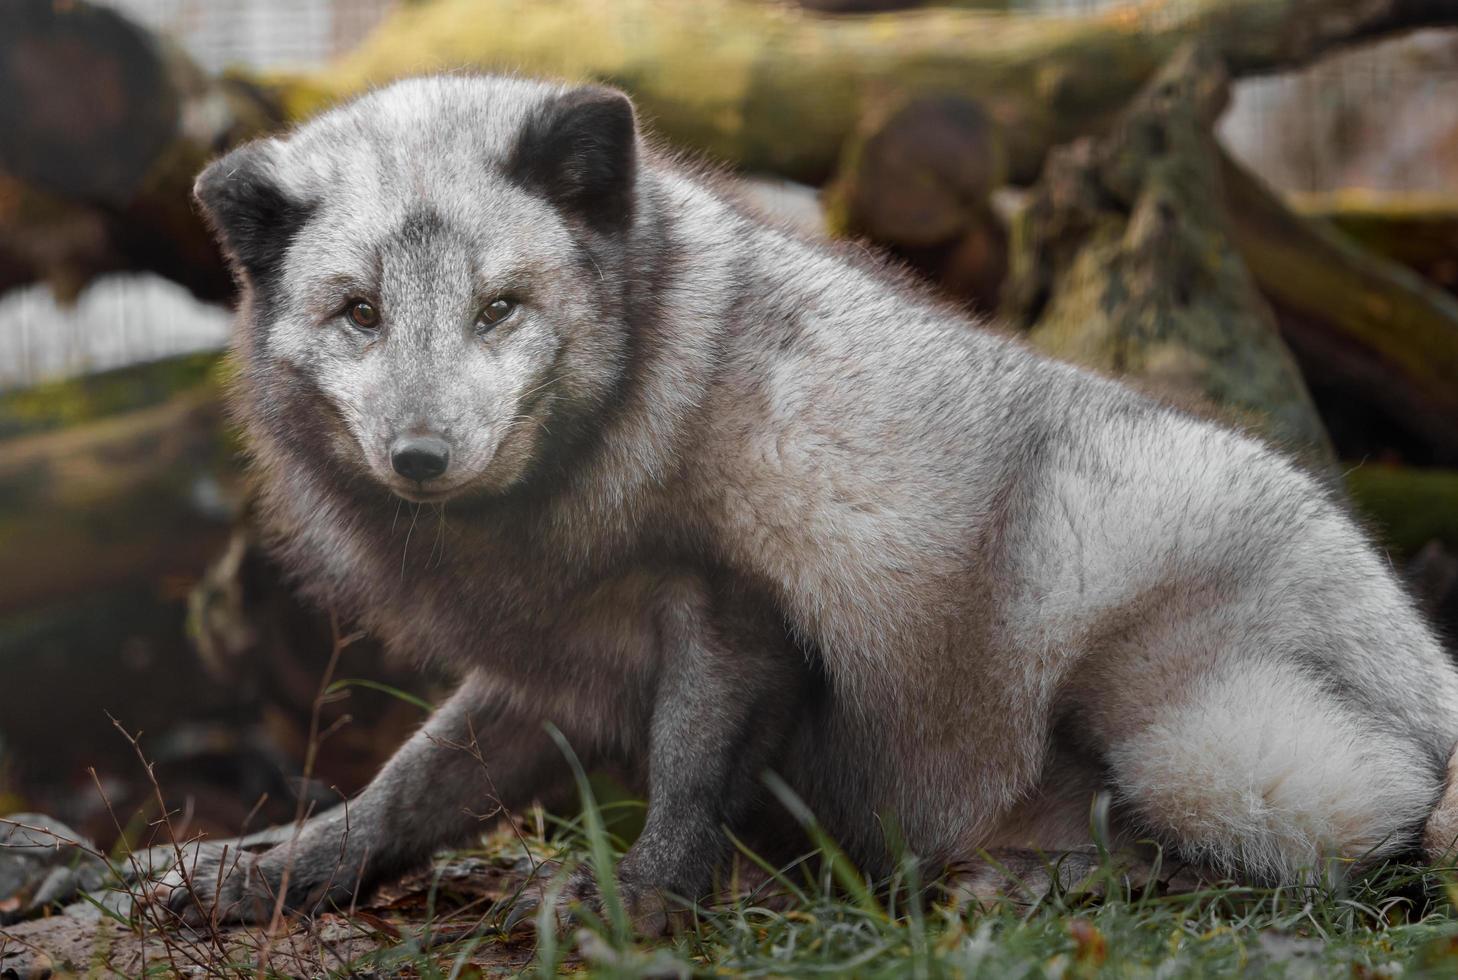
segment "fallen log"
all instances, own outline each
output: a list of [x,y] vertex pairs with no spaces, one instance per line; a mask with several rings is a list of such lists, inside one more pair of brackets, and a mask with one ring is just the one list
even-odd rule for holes
[[170,576],[182,582],[196,579],[225,541],[237,511],[241,467],[225,424],[219,393],[219,356],[206,352],[0,393],[0,615]]
[[100,273],[123,270],[151,271],[183,284],[202,300],[223,301],[231,297],[234,285],[190,200],[191,177],[215,154],[239,142],[278,128],[286,122],[274,99],[255,83],[231,76],[209,77],[177,46],[137,26],[113,10],[82,3],[19,0],[0,6],[0,286],[45,280],[62,299],[72,298]]
[[1458,23],[1458,0],[1146,0],[1102,13],[1031,17],[959,8],[933,8],[869,16],[818,16],[786,5],[729,0],[684,4],[650,0],[424,0],[404,5],[356,52],[318,74],[289,77],[205,76],[178,51],[108,12],[79,1],[13,0],[0,9],[0,166],[11,178],[0,187],[0,284],[46,279],[70,295],[101,271],[146,268],[182,282],[202,298],[225,299],[231,286],[188,199],[192,179],[204,159],[240,140],[301,119],[347,95],[403,74],[468,67],[598,79],[630,90],[655,130],[670,142],[739,167],[817,183],[830,176],[869,104],[891,97],[953,92],[980,101],[1001,132],[1010,178],[1033,180],[1049,147],[1102,128],[1182,42],[1198,35],[1239,75],[1294,68],[1338,46],[1421,26]]
[[0,590],[0,614],[141,580],[194,580],[226,541],[239,501],[241,467],[214,387],[206,384],[172,396],[161,404],[82,425],[0,441]]
[[967,301],[978,311],[995,310],[1006,269],[1006,232],[991,203],[992,194],[1006,182],[1006,162],[999,129],[979,103],[954,95],[918,96],[871,109],[858,133],[849,140],[835,177],[824,192],[826,230],[835,235],[869,238],[950,294]]
[[874,16],[811,16],[780,4],[723,0],[686,4],[631,0],[606,5],[586,0],[438,0],[407,5],[318,82],[337,95],[407,73],[464,65],[613,80],[633,93],[659,132],[672,141],[744,167],[817,184],[830,174],[871,98],[950,92],[981,100],[1005,132],[1011,176],[1031,181],[1047,150],[1109,120],[1181,44],[1198,37],[1239,75],[1296,68],[1341,45],[1425,25],[1458,23],[1458,0],[1145,0],[1090,14],[1031,17],[941,6]]

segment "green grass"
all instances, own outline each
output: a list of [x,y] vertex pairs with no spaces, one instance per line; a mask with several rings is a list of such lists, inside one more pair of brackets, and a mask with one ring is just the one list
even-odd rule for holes
[[[769,789],[805,829],[806,854],[788,866],[774,867],[736,840],[735,865],[713,899],[680,914],[671,936],[650,941],[635,936],[614,885],[613,868],[642,826],[644,805],[605,779],[589,780],[559,732],[552,730],[575,775],[582,811],[570,819],[550,819],[538,809],[505,822],[475,850],[456,855],[473,863],[440,861],[431,872],[407,877],[388,896],[322,917],[369,939],[344,957],[311,919],[288,927],[313,939],[300,960],[269,952],[283,945],[246,927],[191,940],[172,929],[151,930],[171,956],[152,955],[139,976],[189,963],[207,977],[410,976],[439,980],[496,975],[626,977],[700,976],[922,978],[1271,977],[1458,977],[1458,880],[1453,870],[1389,864],[1335,886],[1258,889],[1229,886],[1170,896],[1130,884],[1112,863],[1092,877],[1098,899],[1086,887],[1043,895],[1032,904],[1003,900],[990,907],[960,902],[946,882],[921,882],[917,862],[907,857],[890,880],[867,881],[787,785],[770,778]],[[579,926],[559,935],[542,912],[534,936],[503,929],[528,885],[526,865],[553,867],[549,897],[571,871],[585,866],[605,888],[602,914],[581,910]],[[146,944],[138,919],[121,924]]]
[[[695,909],[672,937],[650,942],[633,938],[619,908],[565,937],[542,932],[526,973],[543,977],[565,973],[607,977],[691,976],[964,977],[1009,978],[1032,977],[1458,977],[1458,921],[1453,914],[1452,874],[1427,868],[1389,865],[1348,883],[1341,890],[1216,888],[1192,895],[1158,896],[1121,889],[1111,871],[1110,899],[1093,901],[1085,894],[1049,894],[1032,907],[1007,903],[992,909],[959,907],[938,883],[919,888],[913,868],[882,883],[864,882],[839,852],[818,848],[793,866],[758,875],[759,885],[726,889],[737,897],[717,906]],[[583,781],[579,784],[589,804],[582,818],[558,825],[556,834],[532,844],[565,866],[608,867],[628,843],[611,831],[623,812],[642,804],[611,803],[599,809]],[[489,934],[422,953],[407,945],[357,965],[442,978],[490,972],[490,958],[477,959],[499,940]],[[487,852],[520,851],[524,840],[498,834]],[[752,871],[760,859],[741,852],[740,866]]]
[[[606,880],[641,820],[643,803],[619,798],[603,783],[590,784],[578,769],[579,789],[587,805],[576,818],[553,821],[538,811],[500,827],[477,848],[438,862],[432,872],[411,876],[377,900],[288,927],[309,937],[302,960],[254,928],[234,927],[216,943],[169,930],[151,932],[173,955],[151,954],[145,969],[121,969],[123,975],[169,975],[174,964],[194,966],[200,975],[221,977],[408,976],[437,980],[498,975],[624,977],[698,976],[923,978],[1268,977],[1458,977],[1458,924],[1452,870],[1387,865],[1334,888],[1212,888],[1195,894],[1165,895],[1129,887],[1113,866],[1094,876],[1105,900],[1078,890],[1044,895],[1031,906],[1004,901],[991,908],[959,904],[942,883],[921,884],[911,859],[890,880],[867,882],[805,813],[808,853],[787,867],[772,867],[740,845],[732,877],[718,891],[721,897],[682,914],[671,936],[649,941],[634,936],[621,904],[609,901],[602,916],[583,913],[581,926],[560,934],[551,929],[508,935],[501,930],[526,884],[525,863],[557,862],[553,883],[580,866]],[[369,939],[343,960],[325,933],[342,925]]]
[[1054,895],[1033,909],[1003,908],[994,912],[960,911],[945,903],[920,912],[912,904],[877,915],[818,890],[805,905],[786,913],[770,913],[746,904],[709,918],[689,948],[702,966],[755,975],[813,974],[900,977],[1142,976],[1395,974],[1452,976],[1458,970],[1452,921],[1438,914],[1404,922],[1408,910],[1370,896],[1311,896],[1272,894],[1255,899],[1234,892],[1179,899],[1124,899],[1088,906]]
[[[949,901],[913,901],[904,881],[883,883],[875,909],[833,887],[831,871],[810,872],[813,861],[788,872],[798,896],[787,904],[764,898],[784,896],[784,887],[749,893],[724,906],[701,910],[673,937],[649,943],[628,937],[617,923],[600,921],[563,938],[544,934],[528,972],[542,977],[564,971],[606,977],[671,976],[1043,977],[1330,976],[1383,977],[1458,976],[1458,930],[1437,875],[1422,868],[1390,868],[1342,893],[1230,890],[1173,898],[1131,896],[1095,903],[1053,894],[1032,908],[1009,905],[995,910],[959,909]],[[431,977],[458,975],[494,940],[480,937],[434,950],[427,955],[406,947],[369,963]],[[590,854],[568,853],[589,862]]]

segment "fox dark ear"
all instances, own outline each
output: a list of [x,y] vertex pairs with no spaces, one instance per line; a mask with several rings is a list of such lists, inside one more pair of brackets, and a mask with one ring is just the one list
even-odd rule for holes
[[531,192],[540,194],[599,232],[623,230],[632,215],[638,153],[636,121],[631,101],[619,91],[589,85],[569,92],[548,103],[528,120],[506,165],[507,175]]
[[287,246],[307,218],[309,207],[286,194],[273,173],[273,158],[267,141],[258,141],[241,146],[213,162],[200,173],[194,185],[194,196],[224,249],[236,266],[255,282],[273,276],[279,269]]

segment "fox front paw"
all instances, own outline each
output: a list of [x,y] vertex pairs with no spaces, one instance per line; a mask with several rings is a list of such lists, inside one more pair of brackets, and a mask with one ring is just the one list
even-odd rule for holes
[[277,908],[289,912],[312,913],[328,900],[346,896],[354,877],[339,870],[337,859],[332,862],[311,861],[309,853],[290,855],[288,846],[255,853],[228,848],[200,848],[194,857],[174,866],[151,888],[151,898],[183,923],[195,927],[213,923],[263,923],[271,920]]
[[144,900],[159,907],[175,920],[192,927],[229,922],[256,923],[266,921],[272,914],[278,880],[272,880],[259,855],[234,849],[201,845],[195,847],[144,891]]
[[[521,927],[541,928],[541,907],[549,903],[551,914],[547,924],[564,934],[591,921],[607,923],[610,917],[596,878],[588,868],[583,867],[572,872],[563,883],[554,885],[554,879],[543,869],[514,902],[506,918],[505,926],[508,931]],[[616,881],[616,893],[623,911],[636,934],[645,938],[654,938],[666,934],[670,923],[668,902],[658,888],[620,877]]]

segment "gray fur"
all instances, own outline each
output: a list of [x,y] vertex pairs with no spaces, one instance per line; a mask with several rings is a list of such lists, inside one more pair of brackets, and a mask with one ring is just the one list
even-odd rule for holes
[[[289,905],[333,900],[467,836],[493,804],[517,807],[561,787],[561,759],[540,728],[552,720],[590,764],[619,765],[649,797],[648,827],[620,869],[630,896],[701,892],[724,851],[723,824],[767,848],[803,845],[785,812],[765,799],[759,772],[777,770],[864,868],[887,868],[886,821],[926,860],[953,861],[989,847],[1085,846],[1091,795],[1112,793],[1115,835],[1154,838],[1209,869],[1264,881],[1301,880],[1329,863],[1411,850],[1442,792],[1458,728],[1458,677],[1380,555],[1316,481],[1262,443],[1156,403],[1118,383],[1041,357],[975,323],[852,250],[807,242],[754,215],[714,178],[680,166],[634,137],[621,96],[515,79],[451,77],[400,82],[217,162],[199,178],[199,197],[237,263],[246,298],[237,328],[238,400],[272,542],[308,594],[358,619],[400,652],[457,667],[463,687],[347,810],[313,820],[295,846],[254,857],[202,906],[255,917],[290,863]],[[403,431],[440,433],[453,447],[449,472],[421,486],[391,472],[386,446]],[[480,338],[471,327],[478,308],[505,291],[522,301],[512,318]],[[339,312],[353,294],[378,304],[383,327],[364,336]],[[258,199],[284,219],[249,220]],[[475,736],[486,766],[460,749]]]

